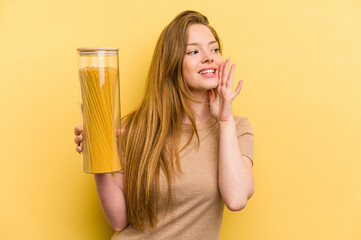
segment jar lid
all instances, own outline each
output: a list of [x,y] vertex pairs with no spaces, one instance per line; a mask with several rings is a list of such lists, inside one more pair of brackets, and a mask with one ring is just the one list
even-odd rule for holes
[[105,55],[113,55],[118,54],[118,52],[119,48],[109,47],[95,47],[91,48],[87,47],[89,48],[78,48],[77,50],[79,53],[79,55],[100,55],[98,54]]
[[118,51],[119,49],[120,48],[110,47],[88,47],[84,48],[77,48],[77,51],[83,52],[87,52],[92,51],[90,52],[97,51]]

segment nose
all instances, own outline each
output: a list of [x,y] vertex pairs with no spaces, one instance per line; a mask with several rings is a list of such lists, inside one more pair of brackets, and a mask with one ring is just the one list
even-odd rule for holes
[[213,62],[213,58],[211,54],[209,53],[205,53],[202,58],[202,63],[212,63]]

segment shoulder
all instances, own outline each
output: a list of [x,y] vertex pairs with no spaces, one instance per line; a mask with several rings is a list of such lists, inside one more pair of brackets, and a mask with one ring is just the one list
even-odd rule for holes
[[236,123],[242,123],[246,121],[249,121],[248,117],[236,115],[233,115],[233,117]]
[[252,162],[252,166],[253,166],[254,146],[254,135],[252,126],[248,118],[246,117],[238,116],[234,116],[234,118],[236,125],[237,136],[240,147],[242,154],[243,155],[249,158]]
[[250,121],[247,117],[235,115],[233,115],[234,119],[236,124],[237,132],[241,131],[242,132],[246,131],[247,132],[253,132],[253,129]]

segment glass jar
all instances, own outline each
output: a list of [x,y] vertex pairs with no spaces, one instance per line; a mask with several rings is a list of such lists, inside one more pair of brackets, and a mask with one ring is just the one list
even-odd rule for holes
[[87,173],[103,173],[119,171],[121,168],[120,159],[121,155],[118,148],[118,132],[120,132],[121,115],[120,106],[120,91],[118,61],[118,48],[77,48],[78,54],[79,74],[81,89],[81,93],[82,103],[81,101],[83,138],[82,144],[83,148],[83,157],[82,170]]

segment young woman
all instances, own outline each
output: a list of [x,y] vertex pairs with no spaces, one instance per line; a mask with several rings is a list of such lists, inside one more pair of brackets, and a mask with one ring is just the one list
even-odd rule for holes
[[[251,124],[247,118],[232,115],[232,100],[240,93],[242,81],[238,83],[236,90],[232,93],[233,76],[236,65],[229,66],[229,58],[224,63],[222,58],[220,40],[216,32],[210,25],[206,17],[196,11],[186,11],[179,14],[162,32],[157,42],[147,79],[146,93],[140,107],[123,118],[121,139],[122,145],[122,171],[111,174],[94,174],[98,194],[102,208],[110,224],[116,232],[111,239],[218,239],[221,227],[224,204],[232,211],[238,211],[244,208],[248,200],[254,193],[253,161],[254,139]],[[80,125],[75,130],[78,153],[82,151],[81,143],[82,138]]]

